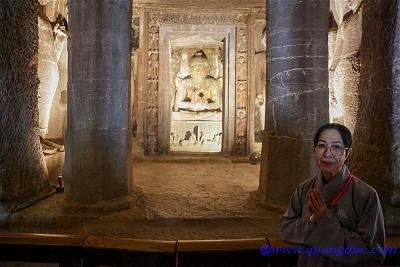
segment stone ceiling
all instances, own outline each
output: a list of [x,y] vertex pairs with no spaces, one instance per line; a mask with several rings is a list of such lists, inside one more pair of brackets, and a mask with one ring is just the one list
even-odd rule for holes
[[137,0],[132,2],[135,4],[154,4],[177,5],[190,5],[213,6],[219,6],[240,7],[265,7],[266,5],[266,1],[264,0]]

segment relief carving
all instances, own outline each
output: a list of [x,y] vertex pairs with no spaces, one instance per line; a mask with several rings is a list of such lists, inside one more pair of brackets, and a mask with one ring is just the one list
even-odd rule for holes
[[153,26],[150,27],[149,36],[149,41],[148,43],[149,49],[154,50],[158,50],[159,46],[159,38],[158,27],[153,25]]
[[247,51],[247,29],[245,27],[241,27],[238,29],[237,42],[237,51],[238,51],[242,52]]
[[151,154],[157,153],[157,137],[153,135],[149,135],[148,137],[147,152],[149,152]]
[[137,7],[133,7],[132,26],[132,47],[134,50],[139,48],[139,44],[140,28],[140,17],[139,8]]
[[[172,107],[170,135],[170,150],[184,152],[221,152],[222,141],[223,77],[223,65],[221,55],[223,48],[223,43],[219,41],[211,41],[211,44],[204,40],[204,37],[194,35],[192,36],[174,40],[171,48],[170,79],[171,83],[170,87],[175,89],[171,103]],[[186,42],[193,45],[181,45]],[[179,43],[179,47],[174,45]]]
[[235,150],[236,154],[241,155],[246,155],[247,153],[247,140],[246,135],[238,135],[236,141],[236,146]]
[[246,108],[247,104],[247,91],[239,90],[237,92],[237,103],[236,103],[238,108]]
[[157,108],[154,106],[149,106],[148,109],[148,113],[147,111],[148,117],[148,131],[149,135],[156,135],[157,133],[157,123],[158,125],[157,116]]
[[237,71],[236,76],[238,81],[246,81],[247,79],[247,54],[245,53],[237,53]]
[[158,86],[158,82],[153,80],[150,80],[148,83],[148,87],[149,93],[153,93],[151,92],[155,91],[157,92]]
[[184,110],[195,111],[210,111],[215,110],[222,111],[222,79],[217,79],[210,75],[210,62],[204,52],[200,50],[193,55],[189,62],[189,75],[183,78],[177,76],[175,80],[176,94],[174,105],[174,111]]
[[247,152],[247,126],[246,117],[247,115],[245,110],[240,108],[237,112],[236,125],[237,126],[236,133],[237,137],[236,138],[236,147],[235,149],[237,154],[241,155],[245,155]]
[[[160,48],[159,35],[159,23],[172,24],[217,24],[236,25],[238,29],[238,35],[236,39],[236,86],[237,93],[235,108],[240,108],[235,135],[235,149],[237,153],[246,154],[247,148],[247,101],[248,88],[247,84],[248,74],[247,54],[248,48],[248,26],[249,14],[196,14],[162,13],[154,9],[148,8],[147,35],[149,61],[148,65],[147,76],[149,80],[148,85],[148,104],[152,106],[147,115],[148,126],[147,147],[147,152],[155,152],[159,150],[157,141],[158,135],[157,128],[158,122],[157,113],[158,105],[157,101],[158,85],[149,81],[159,79],[159,59],[158,52]],[[191,112],[216,112],[220,114],[206,115],[215,120],[222,120],[222,108],[226,103],[222,103],[223,81],[223,54],[210,53],[205,47],[200,55],[195,56],[196,51],[190,49],[186,52],[173,50],[170,55],[170,63],[168,76],[171,82],[170,86],[172,103],[170,109],[174,118],[181,117],[174,113]],[[178,120],[171,119],[171,130],[175,125],[179,131],[171,132],[170,147],[175,146],[176,150],[186,147],[201,147],[208,143],[210,147],[217,145],[221,145],[222,129],[216,126],[217,121],[207,122],[213,131],[200,130],[205,126],[194,124],[186,129],[181,128]],[[211,66],[202,69],[206,64],[199,63],[205,57]],[[195,64],[190,64],[194,56],[199,62]],[[187,114],[180,114],[184,116],[192,116]]]
[[243,80],[247,80],[247,65],[245,64],[238,64],[237,67],[237,79],[243,81]]
[[243,109],[239,109],[237,112],[237,118],[241,119],[245,119],[246,117],[246,111]]
[[266,9],[254,9],[253,11],[254,17],[258,20],[264,20],[265,22],[266,18]]
[[158,79],[159,64],[158,57],[158,53],[156,52],[151,52],[149,56],[148,69],[148,75],[149,79]]
[[333,47],[333,52],[329,64],[331,81],[330,96],[331,119],[335,122],[342,123],[345,125],[353,132],[356,122],[356,116],[358,108],[359,81],[360,79],[360,50],[362,30],[362,14],[363,4],[362,0],[349,0],[344,2],[338,1],[334,1],[334,5],[331,7],[335,20],[338,25],[338,29]]
[[247,154],[247,129],[246,120],[243,118],[237,118],[237,124],[236,122],[237,128],[236,132],[237,136],[236,137],[235,152],[240,155],[244,155]]
[[64,123],[55,123],[61,118],[57,118],[52,115],[52,107],[56,107],[58,112],[62,112],[65,108],[60,106],[55,100],[61,98],[61,95],[56,95],[57,91],[62,92],[67,90],[67,61],[66,50],[68,35],[67,29],[68,27],[66,18],[67,16],[67,0],[40,0],[38,11],[39,15],[38,20],[38,57],[36,62],[38,69],[38,78],[40,82],[38,86],[39,129],[40,137],[43,147],[45,153],[52,153],[57,149],[61,150],[57,145],[45,139],[56,135],[63,136],[63,131],[65,128]]
[[247,90],[247,85],[246,81],[241,81],[237,82],[237,88],[239,91],[243,91]]
[[215,121],[197,121],[199,122],[193,121],[184,122],[180,121],[172,121],[172,127],[173,129],[170,134],[170,146],[172,151],[199,152],[220,152],[222,139],[222,124]]
[[257,97],[251,101],[254,103],[254,137],[255,142],[260,143],[262,142],[262,138],[263,132],[265,126],[265,122],[266,84],[266,20],[256,21],[256,32],[257,36],[256,39],[254,60],[255,62],[253,70],[255,73],[255,90],[256,92],[255,97]]
[[140,15],[140,6],[136,4],[135,3],[132,7],[132,15],[135,17],[139,17]]
[[157,82],[151,82],[151,85],[149,85],[148,96],[149,96],[148,103],[153,106],[153,105],[157,105],[158,99]]
[[164,14],[154,13],[150,12],[149,14],[151,22],[155,24],[163,23],[178,24],[243,24],[247,23],[248,15],[243,14],[231,15],[198,15],[176,14]]

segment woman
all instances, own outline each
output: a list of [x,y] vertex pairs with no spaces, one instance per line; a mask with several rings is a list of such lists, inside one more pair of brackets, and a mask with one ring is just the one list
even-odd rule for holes
[[281,219],[279,229],[282,239],[288,242],[297,243],[303,245],[303,251],[298,258],[298,266],[321,266],[378,265],[383,262],[385,255],[385,235],[383,215],[378,195],[372,187],[351,174],[345,163],[352,151],[351,147],[352,139],[350,131],[343,125],[333,123],[320,126],[314,137],[314,155],[320,170],[318,175],[301,183],[292,195],[288,209]]

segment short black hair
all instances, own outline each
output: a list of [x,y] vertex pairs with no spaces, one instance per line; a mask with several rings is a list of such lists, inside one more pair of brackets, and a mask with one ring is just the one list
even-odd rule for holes
[[344,144],[345,148],[351,148],[352,142],[352,138],[350,130],[345,126],[340,124],[334,123],[328,123],[323,125],[317,130],[317,131],[314,136],[314,147],[318,143],[321,133],[325,130],[329,129],[333,129],[337,130],[340,134]]

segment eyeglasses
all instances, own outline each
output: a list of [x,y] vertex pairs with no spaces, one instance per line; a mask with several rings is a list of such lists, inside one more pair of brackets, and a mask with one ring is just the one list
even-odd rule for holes
[[335,144],[331,146],[328,146],[322,143],[318,143],[314,148],[314,151],[319,154],[323,154],[329,149],[332,155],[335,156],[341,156],[345,153],[343,152],[349,149],[344,147],[338,144]]

